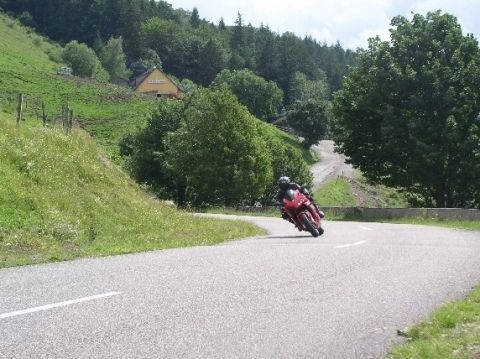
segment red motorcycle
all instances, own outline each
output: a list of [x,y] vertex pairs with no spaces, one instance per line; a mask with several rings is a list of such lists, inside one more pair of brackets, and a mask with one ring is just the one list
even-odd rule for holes
[[320,212],[315,204],[304,194],[298,190],[289,189],[285,193],[283,200],[283,211],[288,214],[291,220],[300,231],[304,230],[310,232],[312,236],[317,237],[323,234],[324,230],[321,226],[321,217]]

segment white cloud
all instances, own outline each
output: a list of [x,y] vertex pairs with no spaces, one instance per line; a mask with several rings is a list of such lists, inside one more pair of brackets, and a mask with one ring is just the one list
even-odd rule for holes
[[170,0],[173,6],[190,10],[194,7],[199,8],[200,16],[216,23],[222,16],[227,24],[233,24],[239,11],[242,14],[245,22],[258,26],[262,23],[269,26],[272,30],[282,33],[288,31],[294,32],[301,37],[308,34],[322,42],[332,43],[338,40],[345,46],[352,49],[366,46],[368,38],[378,35],[385,40],[389,38],[389,25],[392,17],[400,14],[407,16],[413,11],[423,13],[441,8],[456,15],[463,27],[478,34],[480,30],[476,24],[475,14],[480,13],[480,1],[476,0],[378,0],[270,0],[211,0],[207,1],[193,0]]

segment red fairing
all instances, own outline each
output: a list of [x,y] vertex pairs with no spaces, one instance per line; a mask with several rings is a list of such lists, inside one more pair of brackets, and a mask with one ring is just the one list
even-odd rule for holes
[[320,227],[321,221],[320,216],[316,208],[306,196],[298,190],[294,190],[293,200],[291,200],[286,196],[284,197],[283,202],[283,207],[284,209],[296,223],[297,225],[304,229],[305,229],[300,218],[301,214],[304,214],[312,218],[318,229]]

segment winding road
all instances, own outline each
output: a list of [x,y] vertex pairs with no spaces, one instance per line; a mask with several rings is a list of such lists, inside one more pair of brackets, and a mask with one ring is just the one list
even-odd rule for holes
[[320,158],[320,161],[316,163],[310,168],[313,175],[313,189],[315,190],[321,186],[325,182],[329,179],[339,176],[354,177],[355,171],[351,165],[345,163],[345,156],[334,151],[334,142],[330,140],[323,140],[317,145],[312,146],[312,150],[319,154]]
[[480,234],[476,232],[422,226],[345,222],[326,222],[326,236],[317,239],[298,232],[288,223],[277,218],[247,218],[270,232],[264,237],[227,242],[221,245],[169,250],[104,258],[94,258],[0,270],[0,358],[380,358],[397,339],[396,331],[419,321],[443,302],[460,297],[480,281]]

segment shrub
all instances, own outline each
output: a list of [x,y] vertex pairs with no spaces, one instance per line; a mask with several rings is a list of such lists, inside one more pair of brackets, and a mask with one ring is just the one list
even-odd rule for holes
[[19,15],[18,18],[18,19],[23,25],[34,28],[36,25],[34,20],[32,16],[29,12],[25,11]]
[[278,87],[276,83],[272,81],[268,81],[249,70],[232,71],[228,70],[222,70],[216,77],[211,87],[220,86],[226,84],[237,97],[240,103],[246,106],[251,113],[260,119],[267,120],[274,114],[278,113],[281,109],[283,101],[283,91]]
[[177,131],[168,135],[166,141],[168,148],[168,162],[177,174],[185,179],[187,194],[191,198],[194,205],[221,204],[228,206],[255,202],[264,192],[267,185],[272,179],[271,157],[265,142],[259,135],[255,118],[241,105],[227,87],[222,87],[218,89],[202,89],[197,91],[189,98],[184,114],[184,120]]
[[95,73],[99,61],[94,51],[84,44],[80,43],[76,41],[71,41],[66,45],[62,55],[63,60],[71,67],[74,75],[82,77],[92,77]]

